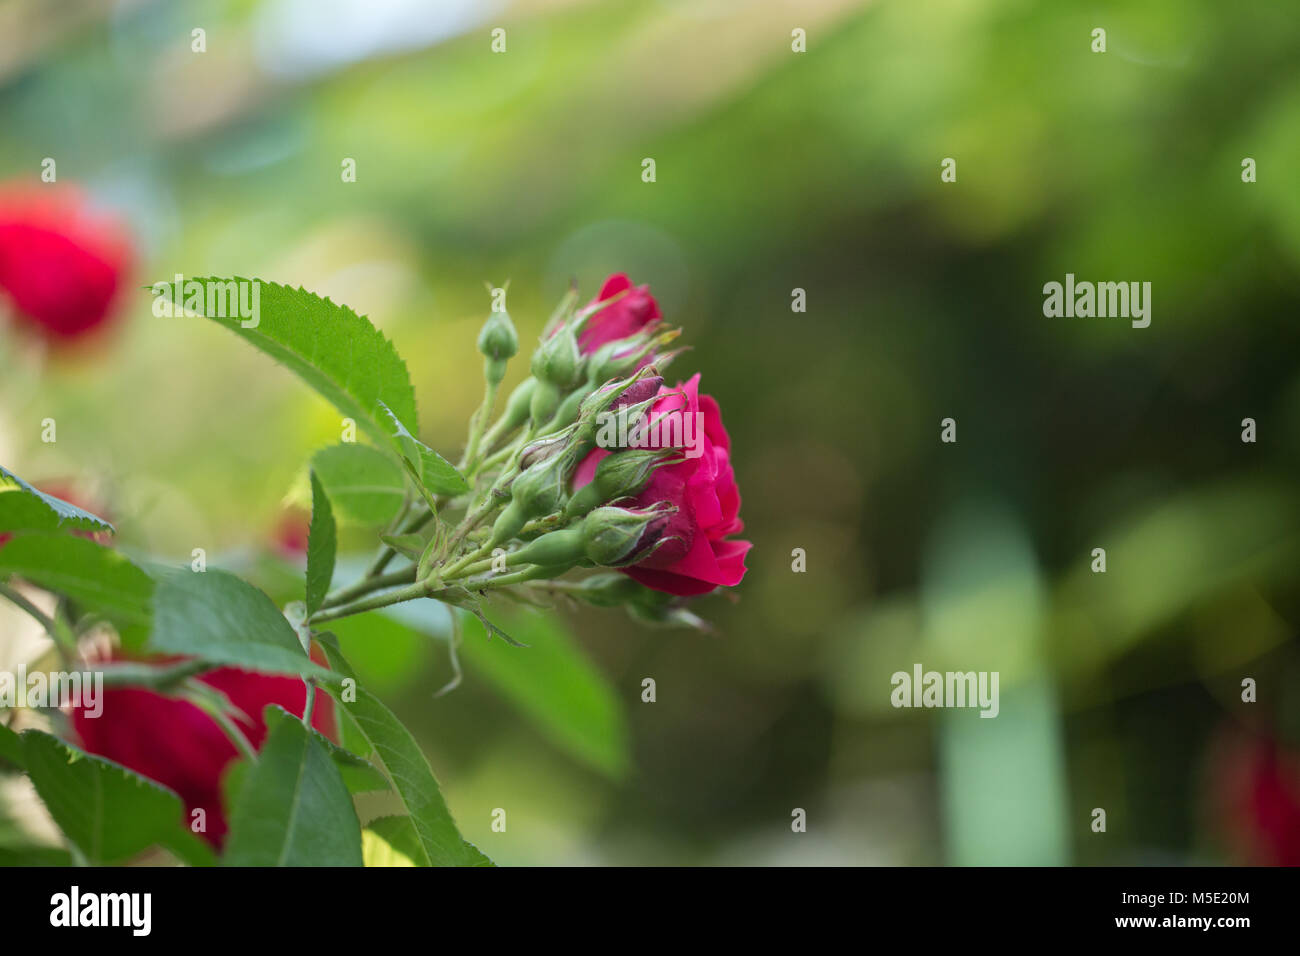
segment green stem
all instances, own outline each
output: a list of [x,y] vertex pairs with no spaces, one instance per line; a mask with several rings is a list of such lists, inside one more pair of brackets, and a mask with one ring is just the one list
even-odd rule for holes
[[319,610],[307,619],[307,623],[315,624],[350,616],[398,603],[425,597],[432,597],[442,592],[432,590],[426,582],[417,581],[396,591],[390,591],[360,599],[352,603]]
[[471,420],[468,444],[460,466],[461,471],[473,471],[478,455],[485,429],[495,403],[499,387],[499,382],[488,381],[485,386],[485,394],[483,402],[479,409],[475,412]]
[[317,687],[315,681],[309,678],[304,678],[307,690],[306,699],[302,717],[303,726],[310,728],[312,724],[312,719]]
[[165,666],[129,663],[115,664],[101,669],[104,687],[144,687],[160,691],[165,691],[217,666],[209,662],[200,660],[188,660]]
[[412,566],[401,570],[364,578],[327,596],[321,605],[322,609],[334,607],[376,591],[414,582],[417,570]]

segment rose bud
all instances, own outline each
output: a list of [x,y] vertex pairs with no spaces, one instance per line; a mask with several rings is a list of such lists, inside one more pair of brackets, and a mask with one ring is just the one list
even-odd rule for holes
[[558,409],[562,395],[579,381],[582,369],[581,359],[572,328],[566,325],[539,345],[532,358],[531,369],[537,383],[532,392],[530,407],[530,417],[534,426],[539,427],[550,421]]
[[558,433],[552,434],[529,443],[520,454],[519,462],[521,469],[527,469],[540,462],[551,458],[563,451],[571,442],[573,429],[570,428]]
[[[206,811],[206,830],[199,835],[219,849],[228,830],[222,799],[221,776],[239,752],[214,719],[191,702],[139,687],[106,689],[100,699],[102,713],[93,718],[84,707],[72,710],[71,723],[85,750],[121,764],[177,792],[190,813],[197,808]],[[265,674],[224,667],[205,673],[197,679],[225,694],[237,710],[234,720],[254,748],[260,749],[266,737],[265,706],[276,703],[292,713],[301,714],[306,704],[306,688],[301,678]],[[313,727],[332,738],[335,731],[333,704],[326,694],[317,695],[312,717]],[[317,652],[312,658],[325,664]]]
[[[599,294],[587,308],[590,314],[579,337],[578,343],[584,355],[592,353],[607,343],[633,336],[662,317],[657,303],[649,291],[648,285],[634,287],[626,274],[619,273],[609,276]],[[600,303],[612,299],[616,300],[601,308]]]
[[559,510],[565,499],[569,473],[572,467],[574,455],[569,451],[539,461],[519,474],[510,485],[511,501],[496,519],[486,547],[495,547],[516,536],[529,519],[544,516]]
[[677,457],[675,452],[656,449],[633,449],[609,455],[598,463],[593,480],[575,492],[565,506],[564,513],[571,518],[581,517],[603,503],[635,495],[644,489],[655,469]]
[[654,507],[638,510],[606,506],[591,511],[581,523],[582,540],[585,556],[597,566],[614,567],[643,560],[653,551],[665,543],[663,535],[669,524],[669,516],[677,509],[665,502]]
[[505,311],[492,311],[485,322],[477,342],[478,349],[485,357],[485,378],[491,385],[498,385],[504,378],[508,360],[518,352],[518,337],[512,322]]
[[681,329],[669,329],[654,336],[644,334],[608,343],[600,347],[588,360],[588,380],[594,383],[601,383],[613,378],[621,378],[658,361],[658,350],[681,335]]
[[630,423],[635,421],[641,412],[648,409],[655,400],[662,381],[654,366],[646,366],[629,379],[620,381],[607,382],[584,399],[578,411],[578,440],[585,443],[594,441],[600,429],[609,425],[609,413],[624,409]]
[[[698,394],[698,374],[676,389],[662,387],[651,414],[657,419],[682,415],[683,429],[689,424],[691,441],[681,461],[656,468],[645,488],[632,501],[641,508],[665,500],[678,509],[670,515],[662,546],[623,572],[650,588],[684,596],[706,593],[719,586],[734,586],[742,580],[746,571],[744,558],[752,544],[729,538],[744,528],[739,516],[740,498],[729,456],[730,443],[716,402],[710,396]],[[593,482],[597,467],[611,452],[597,447],[576,467],[573,484],[575,491]],[[694,422],[703,423],[696,433]]]
[[19,322],[31,327],[48,340],[70,342],[105,324],[126,279],[133,254],[124,228],[117,220],[92,213],[80,192],[62,187],[0,187],[0,290],[11,300]]
[[507,566],[514,567],[523,564],[533,564],[551,569],[551,576],[558,576],[574,566],[583,559],[584,551],[583,535],[580,528],[567,528],[549,532],[524,545],[506,557]]

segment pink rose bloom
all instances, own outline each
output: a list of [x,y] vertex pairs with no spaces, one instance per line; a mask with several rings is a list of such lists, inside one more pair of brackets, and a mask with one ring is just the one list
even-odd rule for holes
[[10,299],[18,320],[52,340],[71,341],[102,325],[111,314],[113,304],[125,282],[131,259],[130,243],[123,228],[115,220],[93,214],[79,191],[56,186],[0,186],[0,296]]
[[[684,596],[704,594],[717,587],[738,585],[746,572],[744,557],[753,544],[742,540],[728,540],[728,536],[742,532],[743,524],[739,517],[740,497],[729,457],[730,440],[722,424],[719,407],[713,397],[698,394],[699,374],[674,389],[660,386],[660,398],[650,413],[657,418],[669,413],[690,415],[692,430],[697,420],[702,421],[702,434],[691,434],[701,455],[657,468],[645,489],[633,499],[635,507],[648,507],[665,500],[677,507],[663,532],[664,543],[642,562],[619,570],[652,589]],[[574,472],[575,489],[592,482],[598,463],[611,452],[599,447],[588,454]]]
[[590,354],[609,342],[633,336],[647,326],[661,318],[661,312],[647,285],[634,287],[627,274],[620,273],[609,276],[598,295],[589,305],[594,305],[625,292],[617,301],[595,313],[588,319],[579,337],[580,352]]

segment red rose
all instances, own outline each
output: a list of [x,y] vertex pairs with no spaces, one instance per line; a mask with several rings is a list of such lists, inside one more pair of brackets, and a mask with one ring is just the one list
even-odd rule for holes
[[[236,748],[215,721],[192,703],[138,687],[104,690],[102,714],[95,718],[87,717],[83,707],[72,711],[72,724],[86,751],[115,761],[177,792],[190,812],[201,807],[206,813],[206,831],[199,835],[219,849],[229,828],[222,802],[221,777],[228,764],[238,756]],[[306,702],[306,687],[300,678],[250,672],[232,668],[220,668],[204,674],[198,679],[224,693],[247,718],[236,721],[254,748],[260,749],[267,735],[263,711],[268,704],[278,704],[292,713],[301,714]],[[328,736],[334,736],[333,705],[327,695],[318,692],[312,721],[315,728]]]
[[79,191],[57,187],[10,186],[0,188],[0,288],[11,300],[18,319],[52,340],[72,340],[101,325],[109,317],[114,300],[124,283],[131,258],[130,244],[123,229],[115,220],[92,214]]
[[609,276],[599,294],[588,306],[594,306],[621,293],[617,301],[595,313],[588,319],[579,337],[579,349],[584,354],[593,353],[604,344],[635,335],[647,326],[661,318],[661,312],[647,285],[634,287],[626,274],[620,273]]
[[[657,468],[644,490],[633,499],[637,507],[648,507],[665,500],[676,507],[662,535],[666,540],[648,558],[622,571],[648,587],[673,594],[687,596],[705,593],[719,586],[734,586],[741,581],[746,571],[743,558],[752,546],[748,541],[726,539],[744,529],[739,517],[740,497],[729,458],[730,443],[716,401],[708,395],[698,395],[699,374],[674,389],[661,386],[651,416],[662,424],[674,416],[691,422],[687,427],[694,430],[699,420],[703,427],[686,435],[695,441],[689,453],[699,455]],[[591,483],[598,463],[611,452],[597,447],[575,469],[575,489]]]
[[1255,865],[1300,866],[1300,755],[1271,740],[1234,734],[1220,745],[1222,749],[1212,763],[1217,813],[1223,831],[1243,861]]

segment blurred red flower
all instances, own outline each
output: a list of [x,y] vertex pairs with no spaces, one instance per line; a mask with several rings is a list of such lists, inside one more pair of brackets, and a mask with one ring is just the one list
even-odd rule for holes
[[93,212],[80,190],[68,187],[11,184],[0,187],[0,296],[10,299],[18,321],[50,340],[68,342],[102,326],[112,313],[114,302],[125,281],[132,258],[131,245],[124,226],[117,219]]
[[[221,848],[229,827],[222,799],[221,776],[239,752],[214,719],[190,702],[137,687],[104,690],[102,714],[95,718],[87,717],[84,707],[73,710],[72,725],[86,751],[113,760],[177,792],[190,812],[202,808],[206,817],[206,830],[199,834],[215,847]],[[224,693],[244,717],[236,721],[253,747],[260,750],[267,733],[263,709],[276,703],[292,713],[301,714],[306,704],[306,687],[300,678],[257,673],[231,668],[221,668],[202,675],[199,680]],[[333,701],[318,692],[312,715],[312,726],[329,737],[335,736]],[[314,652],[313,659],[324,665],[324,659]]]
[[1226,837],[1241,860],[1252,865],[1280,866],[1300,866],[1300,754],[1273,739],[1235,734],[1222,743],[1212,762],[1215,814]]

